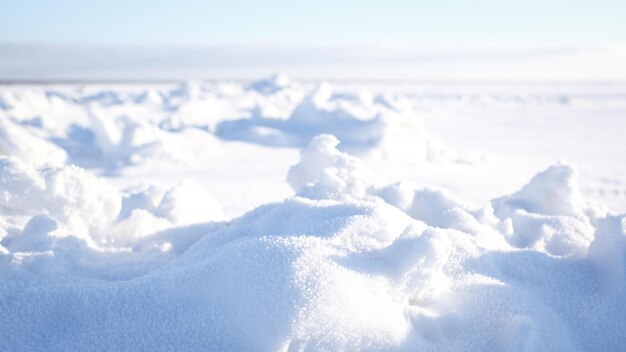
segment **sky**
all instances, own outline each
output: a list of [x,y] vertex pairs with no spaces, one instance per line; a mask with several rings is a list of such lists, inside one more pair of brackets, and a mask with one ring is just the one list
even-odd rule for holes
[[[361,71],[390,76],[364,64],[377,65],[388,71],[391,62],[413,63],[415,67],[405,74],[396,69],[393,75],[427,78],[429,70],[416,71],[417,66],[431,65],[436,57],[450,66],[464,60],[466,66],[476,63],[477,50],[496,64],[524,59],[536,62],[538,56],[551,60],[575,53],[577,59],[564,65],[572,68],[572,73],[549,74],[548,66],[530,76],[559,79],[562,75],[582,79],[586,76],[599,79],[626,76],[616,63],[620,61],[626,36],[626,1],[571,1],[555,0],[497,1],[345,0],[290,1],[286,0],[253,1],[149,0],[102,1],[82,0],[0,0],[0,79],[85,77],[117,79],[129,74],[149,78],[173,78],[185,76],[216,76],[216,72],[234,75],[244,72],[254,75],[285,67],[301,73],[315,71],[321,76],[336,75],[360,60]],[[581,73],[580,50],[592,51],[594,65],[605,65],[601,74],[595,73],[588,55]],[[476,76],[514,78],[494,72],[478,72]],[[255,64],[254,56],[262,57],[263,64]],[[471,55],[461,58],[468,47]],[[353,70],[352,77],[364,74]]]
[[179,0],[114,0],[104,1],[82,0],[1,0],[0,23],[0,41],[14,43],[104,45],[193,45],[266,43],[279,44],[310,44],[385,43],[414,44],[446,42],[568,43],[584,41],[626,41],[626,1],[528,0],[523,1],[491,0],[462,1],[440,0],[435,1],[407,0],[327,0],[305,1],[281,0],[251,1],[233,0],[225,1]]

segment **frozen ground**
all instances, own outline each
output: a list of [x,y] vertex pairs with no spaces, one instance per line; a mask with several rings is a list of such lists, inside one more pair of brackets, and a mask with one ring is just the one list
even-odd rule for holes
[[626,83],[469,83],[363,82],[305,83],[278,76],[254,82],[186,82],[182,84],[72,85],[7,85],[0,87],[0,243],[0,350],[472,350],[479,351],[592,350],[619,351],[625,347],[626,229],[626,181]]

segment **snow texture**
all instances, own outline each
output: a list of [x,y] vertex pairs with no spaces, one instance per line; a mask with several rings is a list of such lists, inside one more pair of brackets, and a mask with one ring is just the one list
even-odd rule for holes
[[[622,305],[626,287],[626,214],[619,215],[584,195],[576,167],[560,161],[532,177],[516,192],[484,202],[467,200],[446,189],[385,180],[366,160],[396,159],[394,148],[413,148],[411,158],[422,161],[420,173],[441,162],[458,167],[458,154],[437,145],[401,98],[335,93],[325,85],[308,89],[282,75],[248,84],[188,82],[179,86],[145,90],[61,89],[45,93],[15,88],[1,93],[0,155],[0,351],[136,350],[181,351],[201,350],[290,351],[356,350],[369,351],[590,351],[620,351],[626,344],[626,306]],[[234,218],[225,217],[222,205],[195,176],[189,163],[200,162],[213,173],[225,172],[210,162],[229,151],[246,152],[269,146],[302,147],[291,168],[279,172],[293,192],[280,200],[265,202]],[[143,175],[177,166],[189,172],[189,178],[170,180],[162,173],[162,183],[140,182],[131,187],[119,180],[145,168]],[[243,180],[256,178],[243,163],[230,166],[240,168]],[[192,113],[200,106],[217,106],[202,118]],[[74,114],[72,118],[58,118],[58,111]],[[226,192],[243,193],[234,187]]]

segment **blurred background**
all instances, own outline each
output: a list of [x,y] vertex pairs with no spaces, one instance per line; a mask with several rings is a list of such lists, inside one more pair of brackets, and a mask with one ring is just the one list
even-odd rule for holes
[[285,72],[297,79],[361,80],[492,81],[610,81],[626,79],[626,1],[489,1],[412,1],[406,0],[374,1],[295,1],[281,0],[259,1],[143,0],[113,1],[34,0],[12,1],[2,0],[0,15],[0,80],[5,82],[18,81],[163,81],[187,79],[251,79],[277,72]]

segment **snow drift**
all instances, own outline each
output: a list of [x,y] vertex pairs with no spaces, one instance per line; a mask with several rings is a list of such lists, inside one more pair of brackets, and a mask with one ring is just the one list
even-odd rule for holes
[[[315,137],[301,152],[301,160],[288,171],[287,180],[296,195],[278,203],[265,204],[230,222],[172,227],[128,239],[119,244],[112,240],[116,224],[140,212],[169,221],[198,222],[201,218],[180,219],[191,213],[188,208],[178,212],[172,202],[192,192],[143,190],[128,196],[106,191],[106,185],[75,167],[36,169],[15,159],[1,159],[2,213],[29,219],[4,226],[8,231],[0,243],[0,342],[6,350],[395,350],[471,351],[502,350],[618,350],[624,346],[625,308],[621,303],[626,287],[626,217],[608,214],[579,193],[573,168],[562,163],[550,167],[516,193],[483,205],[470,205],[442,190],[417,188],[408,183],[386,184],[358,159],[338,150],[338,139],[328,134]],[[79,186],[73,198],[57,198],[56,182],[76,178],[79,185],[89,182],[90,194],[83,194]],[[111,226],[64,227],[73,220],[96,216]],[[96,246],[85,244],[87,238],[108,238]],[[196,208],[211,221],[211,206]]]

